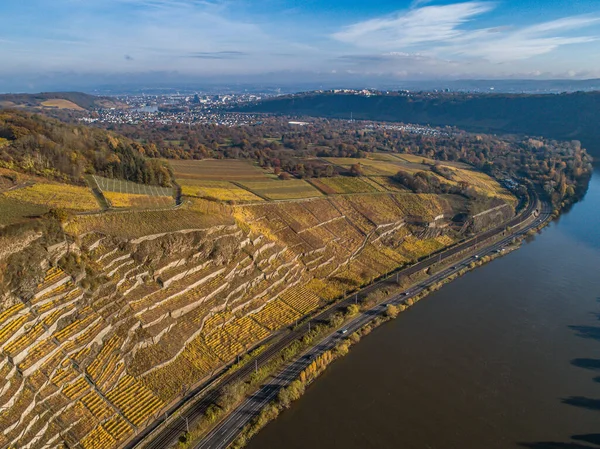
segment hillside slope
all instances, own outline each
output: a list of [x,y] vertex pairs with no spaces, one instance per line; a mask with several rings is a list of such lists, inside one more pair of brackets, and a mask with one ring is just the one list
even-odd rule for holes
[[41,225],[5,228],[0,235],[0,408],[0,446],[39,449],[48,445],[67,448],[80,443],[84,449],[117,447],[186,390],[269,335],[363,283],[457,241],[460,229],[447,219],[469,208],[461,196],[402,193],[384,193],[352,196],[343,195],[278,203],[267,202],[230,206],[195,198],[176,210],[132,211],[74,216],[61,225],[50,220]]
[[470,131],[496,133],[518,133],[564,140],[580,140],[592,155],[600,156],[600,129],[597,125],[597,116],[600,109],[600,92],[552,95],[463,94],[385,94],[370,96],[348,94],[312,93],[275,98],[245,107],[243,111],[326,117],[348,118],[378,120],[446,126],[456,126]]
[[[464,235],[497,225],[514,215],[517,200],[512,193],[521,189],[507,173],[501,182],[463,162],[439,161],[411,153],[374,153],[362,158],[322,157],[323,161],[344,171],[355,166],[356,176],[285,180],[251,162],[222,159],[171,162],[172,169],[143,158],[147,148],[105,131],[64,125],[35,116],[8,113],[2,116],[3,145],[0,172],[0,447],[34,449],[51,448],[116,449],[196,385],[276,331],[386,273],[427,256],[462,239]],[[506,143],[491,152],[480,135],[472,137],[480,143],[471,149],[472,156],[500,154],[500,159],[489,158],[490,164],[514,158],[516,166],[527,166],[526,176],[555,200],[556,208],[576,199],[588,176],[587,154],[575,144],[561,145],[532,140],[517,147]],[[136,177],[143,163],[156,163],[176,175],[184,201],[175,206],[171,190],[95,175],[107,158],[114,170],[104,174]],[[87,172],[88,187],[72,184]],[[419,146],[434,158],[436,145]],[[82,172],[73,171],[79,160],[85,160]],[[69,179],[71,185],[48,177]],[[64,156],[72,165],[60,166]],[[104,206],[93,193],[104,196]]]

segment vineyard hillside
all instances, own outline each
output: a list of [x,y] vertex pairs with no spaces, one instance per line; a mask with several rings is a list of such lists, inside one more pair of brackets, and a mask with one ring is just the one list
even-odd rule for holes
[[[56,218],[47,217],[0,229],[0,447],[39,449],[47,447],[118,448],[195,385],[278,330],[395,268],[418,260],[461,239],[465,223],[452,221],[468,212],[470,199],[459,195],[418,194],[400,189],[396,192],[354,182],[351,188],[362,193],[354,195],[320,195],[293,200],[227,204],[194,196],[184,198],[179,208],[86,211]],[[98,178],[106,192],[120,189]],[[310,184],[293,183],[293,189],[313,189]],[[22,201],[21,197],[4,196],[5,201]]]

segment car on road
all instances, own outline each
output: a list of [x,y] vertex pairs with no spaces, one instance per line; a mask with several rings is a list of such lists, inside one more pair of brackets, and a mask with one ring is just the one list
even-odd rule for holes
[[348,330],[347,328],[340,330],[340,334],[344,335],[345,334],[349,331]]

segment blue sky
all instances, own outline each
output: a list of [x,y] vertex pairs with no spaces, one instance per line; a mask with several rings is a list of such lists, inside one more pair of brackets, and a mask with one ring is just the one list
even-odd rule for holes
[[215,77],[233,75],[259,75],[263,73],[343,74],[404,79],[475,78],[600,78],[600,0],[500,0],[494,1],[404,0],[260,0],[1,0],[0,59],[0,77],[31,77],[53,74],[102,75],[173,72],[188,76]]

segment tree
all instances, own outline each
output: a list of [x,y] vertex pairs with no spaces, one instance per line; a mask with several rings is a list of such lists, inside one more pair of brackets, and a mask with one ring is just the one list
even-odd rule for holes
[[353,316],[359,313],[360,311],[360,307],[356,304],[352,304],[348,306],[347,311],[347,315],[349,316]]
[[350,169],[350,173],[354,176],[363,176],[364,174],[364,172],[361,164],[359,163],[355,164],[353,164]]
[[386,316],[390,318],[396,318],[399,312],[398,307],[395,306],[391,304],[388,304],[386,308]]
[[229,384],[224,387],[220,397],[219,396],[218,405],[225,410],[227,410],[241,400],[246,391],[246,384],[239,382],[234,382],[236,383]]

